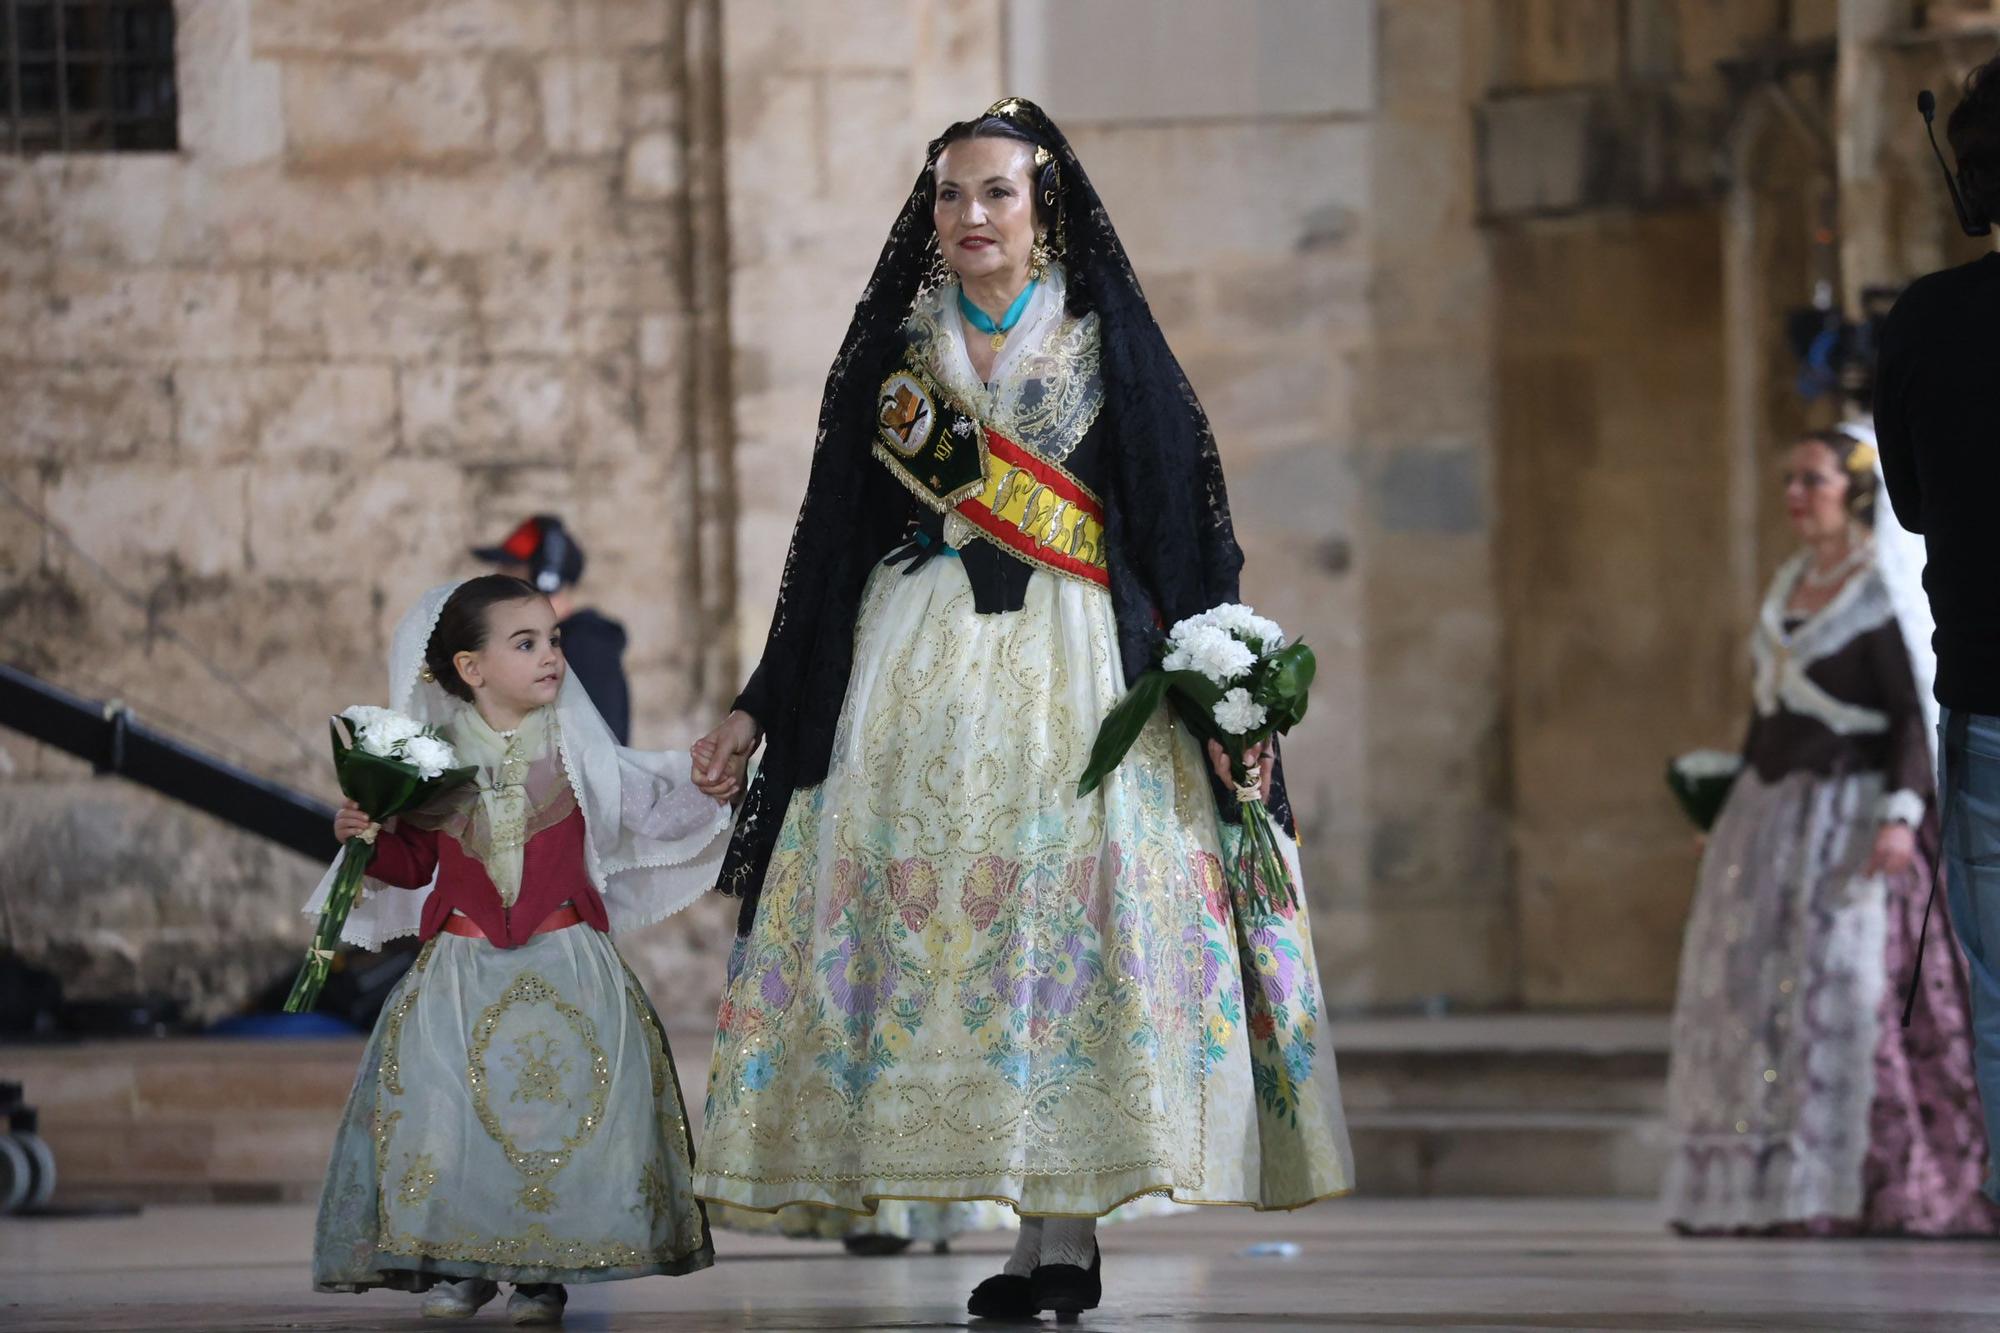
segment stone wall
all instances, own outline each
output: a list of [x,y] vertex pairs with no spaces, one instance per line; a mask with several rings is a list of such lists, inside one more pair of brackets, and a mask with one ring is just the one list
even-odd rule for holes
[[1915,89],[1928,81],[1947,110],[1956,76],[1994,50],[1992,27],[1925,30],[1920,6],[1886,0],[1714,4],[1688,0],[1495,0],[1494,88],[1480,105],[1480,187],[1496,282],[1498,420],[1507,639],[1507,733],[1521,949],[1519,997],[1530,1006],[1659,1006],[1670,1002],[1698,853],[1661,786],[1667,757],[1698,745],[1734,746],[1748,715],[1747,631],[1766,579],[1793,547],[1775,485],[1778,450],[1800,430],[1832,420],[1837,404],[1801,401],[1783,319],[1823,290],[1852,316],[1866,286],[1897,283],[1974,249],[1950,237],[1949,215],[1913,110]]
[[[1734,746],[1748,707],[1744,636],[1760,583],[1763,459],[1731,429],[1731,356],[1774,368],[1788,363],[1779,316],[1812,295],[1797,258],[1812,244],[1811,213],[1765,209],[1754,257],[1770,264],[1732,310],[1725,253],[1733,168],[1746,201],[1762,186],[1768,152],[1732,151],[1734,129],[1756,98],[1770,96],[1769,120],[1827,114],[1834,6],[1640,1],[1595,5],[1566,0],[1495,0],[1492,90],[1480,105],[1480,190],[1495,275],[1497,418],[1507,639],[1507,755],[1521,952],[1518,995],[1529,1006],[1654,1007],[1670,1003],[1697,852],[1662,783],[1668,757],[1700,745]],[[1757,379],[1753,435],[1798,409],[1785,380]],[[1732,343],[1729,320],[1758,324]]]
[[1001,95],[1003,6],[993,0],[841,0],[803,5],[781,0],[733,0],[724,7],[731,322],[738,490],[736,643],[747,671],[761,654],[810,460],[825,377],[885,238],[921,166],[927,140],[950,122],[978,112]]
[[[715,9],[700,0],[182,0],[178,7],[181,149],[177,154],[0,158],[0,479],[0,655],[85,694],[122,696],[143,716],[268,774],[328,796],[323,717],[347,703],[381,699],[385,636],[421,588],[472,571],[464,550],[543,508],[567,515],[592,557],[583,591],[628,626],[639,741],[683,744],[735,665],[704,587],[726,563],[728,399],[696,337],[720,312],[698,285],[703,209],[719,200],[719,159],[690,137],[714,132]],[[297,913],[317,868],[0,731],[0,939],[63,967],[78,992],[167,988],[210,1017],[289,966],[305,930]],[[719,903],[638,947],[671,999],[689,937],[727,933]]]

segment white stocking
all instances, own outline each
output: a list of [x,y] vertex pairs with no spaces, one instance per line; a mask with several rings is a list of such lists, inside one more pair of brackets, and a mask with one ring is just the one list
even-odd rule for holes
[[1028,1277],[1041,1261],[1044,1227],[1044,1218],[1037,1216],[1023,1216],[1014,1249],[1002,1270],[1004,1274],[1019,1277]]
[[1047,1218],[1041,1234],[1040,1261],[1042,1265],[1067,1264],[1086,1269],[1090,1268],[1096,1252],[1095,1232],[1096,1218],[1051,1218]]

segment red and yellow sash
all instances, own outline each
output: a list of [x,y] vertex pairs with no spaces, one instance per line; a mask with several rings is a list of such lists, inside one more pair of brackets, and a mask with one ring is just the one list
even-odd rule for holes
[[924,374],[905,367],[889,377],[878,396],[875,456],[922,502],[939,512],[956,512],[988,538],[1025,561],[1055,573],[1108,587],[1103,502],[1069,472],[979,421],[946,398]]

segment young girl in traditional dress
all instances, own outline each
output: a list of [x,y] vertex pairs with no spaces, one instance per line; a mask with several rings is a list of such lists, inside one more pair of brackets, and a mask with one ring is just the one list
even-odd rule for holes
[[[427,1293],[424,1316],[467,1317],[513,1282],[509,1311],[515,1324],[559,1322],[568,1284],[697,1271],[713,1262],[705,1214],[692,1192],[688,1124],[663,1025],[606,933],[664,918],[715,882],[729,812],[691,786],[688,755],[623,749],[564,666],[553,607],[533,586],[500,574],[433,590],[398,628],[390,657],[392,707],[439,729],[478,776],[415,814],[376,830],[370,889],[351,915],[343,938],[368,949],[399,935],[420,934],[427,943],[376,1024],[336,1140],[315,1230],[314,1281],[320,1291],[360,1291],[379,1286]],[[368,818],[350,803],[335,819],[336,837],[367,836]]]

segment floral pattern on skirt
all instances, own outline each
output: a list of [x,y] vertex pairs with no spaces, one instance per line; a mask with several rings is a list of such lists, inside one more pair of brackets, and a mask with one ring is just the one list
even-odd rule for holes
[[796,794],[784,819],[753,928],[732,960],[719,1020],[697,1190],[710,1199],[764,1211],[803,1201],[865,1213],[880,1199],[1000,1200],[1025,1213],[1099,1216],[1138,1196],[1290,1208],[1349,1189],[1351,1163],[1304,911],[1245,918],[1224,881],[1222,836],[1198,745],[1162,713],[1107,784],[1087,798],[1074,790],[1101,718],[1123,689],[1107,593],[1038,573],[1018,614],[977,616],[961,566],[939,558],[912,575],[878,569],[864,598],[854,672],[827,781]]
[[1711,839],[1686,937],[1674,1021],[1667,1110],[1672,1147],[1664,1193],[1670,1219],[1687,1230],[1817,1234],[1991,1235],[1997,1231],[1995,1210],[1979,1193],[1985,1158],[1979,1100],[1972,1076],[1968,1002],[1963,967],[1942,908],[1932,913],[1921,994],[1908,1030],[1899,1023],[1931,875],[1929,859],[1895,882],[1865,875],[1884,781],[1875,773],[1829,778],[1797,772],[1770,784],[1747,772],[1736,785]]

